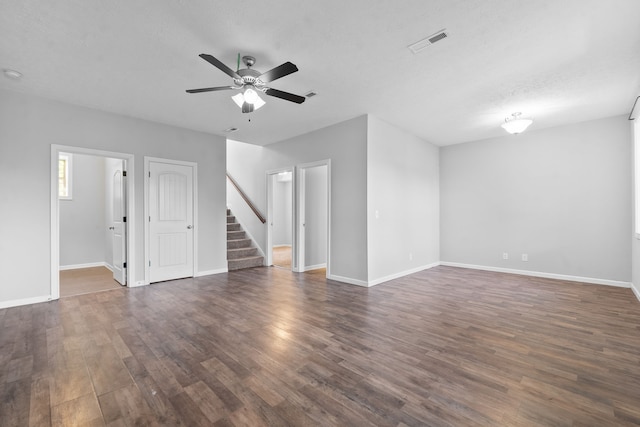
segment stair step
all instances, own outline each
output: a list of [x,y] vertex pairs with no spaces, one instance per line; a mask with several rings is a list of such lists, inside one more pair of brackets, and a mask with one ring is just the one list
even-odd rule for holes
[[242,228],[240,223],[227,223],[227,231],[242,231]]
[[258,249],[255,247],[248,247],[244,248],[228,249],[227,252],[227,259],[230,260],[246,258],[258,255]]
[[233,223],[237,222],[235,220],[235,216],[231,215],[227,215],[227,223]]
[[227,216],[233,215],[232,214],[230,209],[227,209]]
[[235,249],[251,247],[252,243],[252,239],[245,238],[243,239],[227,240],[227,249]]
[[228,231],[227,234],[227,240],[231,240],[244,239],[246,238],[246,234],[245,231]]
[[264,262],[262,256],[251,256],[253,257],[248,257],[236,259],[232,259],[228,260],[228,270],[230,271],[254,267],[263,266]]

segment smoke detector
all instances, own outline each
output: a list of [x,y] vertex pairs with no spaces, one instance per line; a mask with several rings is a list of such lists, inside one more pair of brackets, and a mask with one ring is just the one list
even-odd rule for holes
[[412,53],[416,54],[420,52],[429,46],[435,43],[448,37],[448,34],[445,29],[443,29],[427,37],[408,46],[408,48]]

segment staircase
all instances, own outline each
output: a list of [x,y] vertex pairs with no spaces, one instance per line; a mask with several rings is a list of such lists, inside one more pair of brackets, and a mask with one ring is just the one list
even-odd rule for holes
[[227,251],[228,269],[229,271],[260,266],[264,266],[264,261],[263,257],[259,255],[257,247],[253,247],[253,241],[247,236],[240,223],[236,222],[236,218],[232,214],[229,208],[227,210]]

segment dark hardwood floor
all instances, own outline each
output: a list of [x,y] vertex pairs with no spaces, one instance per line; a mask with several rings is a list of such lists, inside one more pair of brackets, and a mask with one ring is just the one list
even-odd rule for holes
[[640,304],[629,289],[617,288],[445,267],[439,267],[366,289],[326,280],[321,274],[296,274],[279,268],[257,268],[218,275],[70,297],[53,302],[0,310],[0,426],[147,426],[525,426],[640,426]]

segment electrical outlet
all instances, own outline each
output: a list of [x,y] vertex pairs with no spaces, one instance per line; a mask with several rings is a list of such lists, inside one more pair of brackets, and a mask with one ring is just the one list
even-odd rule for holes
[[522,254],[522,258],[521,258],[523,262],[527,262],[528,260],[528,254]]
[[502,254],[503,261],[504,260],[508,260],[509,258],[509,254],[505,252],[505,253]]

